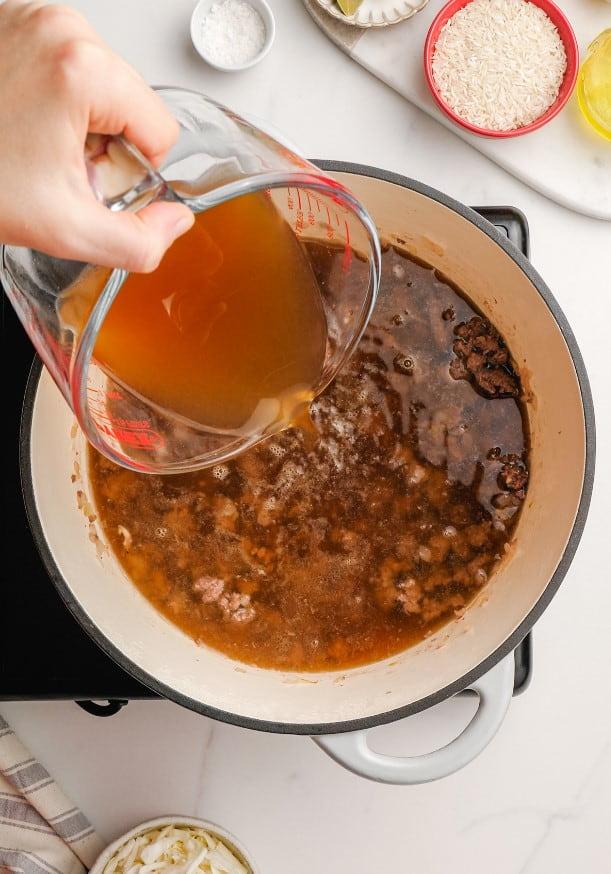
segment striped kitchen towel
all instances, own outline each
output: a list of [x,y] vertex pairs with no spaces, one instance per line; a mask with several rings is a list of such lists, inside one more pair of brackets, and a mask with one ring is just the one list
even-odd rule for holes
[[81,811],[68,800],[45,769],[27,750],[0,715],[0,874],[84,874],[93,863],[104,846]]

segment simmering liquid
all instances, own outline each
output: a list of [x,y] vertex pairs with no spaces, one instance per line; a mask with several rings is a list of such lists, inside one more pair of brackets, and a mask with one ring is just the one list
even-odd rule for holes
[[227,433],[255,433],[277,422],[289,422],[298,416],[313,396],[313,389],[322,373],[328,333],[318,285],[302,246],[263,192],[235,199],[198,215],[193,228],[172,245],[154,274],[130,274],[117,296],[98,336],[93,357],[116,380],[158,406],[198,424]]
[[502,338],[461,293],[435,271],[391,249],[383,253],[381,290],[372,320],[349,364],[311,407],[315,432],[305,440],[301,430],[291,429],[214,468],[180,476],[145,476],[119,468],[91,450],[90,476],[101,525],[125,571],[145,596],[169,619],[195,639],[240,660],[265,667],[301,670],[340,669],[381,659],[417,642],[443,623],[460,615],[493,573],[512,536],[528,486],[528,446],[519,375]]

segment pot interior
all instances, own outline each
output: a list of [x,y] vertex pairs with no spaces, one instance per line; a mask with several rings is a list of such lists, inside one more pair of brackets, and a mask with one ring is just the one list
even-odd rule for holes
[[183,704],[242,724],[300,732],[334,728],[401,709],[416,710],[476,668],[505,643],[539,601],[558,566],[570,536],[582,493],[586,453],[584,412],[578,380],[567,344],[547,305],[528,276],[494,239],[448,206],[421,193],[389,181],[351,173],[337,175],[366,205],[386,240],[396,241],[454,281],[504,335],[521,371],[528,398],[527,409],[532,446],[530,487],[509,554],[467,613],[415,647],[384,661],[348,671],[313,674],[286,673],[247,666],[194,642],[161,616],[128,580],[112,553],[104,546],[100,529],[87,519],[82,507],[89,493],[84,439],[75,430],[72,414],[46,371],[42,372],[33,407],[30,444],[34,525],[62,593],[100,642],[143,680]]

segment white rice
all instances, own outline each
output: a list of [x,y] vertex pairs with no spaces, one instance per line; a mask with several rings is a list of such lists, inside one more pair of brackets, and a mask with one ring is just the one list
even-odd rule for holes
[[566,52],[556,27],[542,9],[525,0],[473,0],[446,22],[439,35],[432,59],[433,78],[442,98],[456,114],[477,127],[499,131],[513,130],[531,123],[547,111],[557,98],[567,66]]

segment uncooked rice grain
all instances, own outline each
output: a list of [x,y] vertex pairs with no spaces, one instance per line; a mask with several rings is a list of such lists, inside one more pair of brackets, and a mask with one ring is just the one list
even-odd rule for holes
[[526,0],[473,0],[446,22],[439,35],[432,59],[433,78],[443,100],[461,118],[477,127],[497,131],[513,130],[528,125],[545,113],[557,98],[567,66],[566,52],[557,28],[543,10]]

